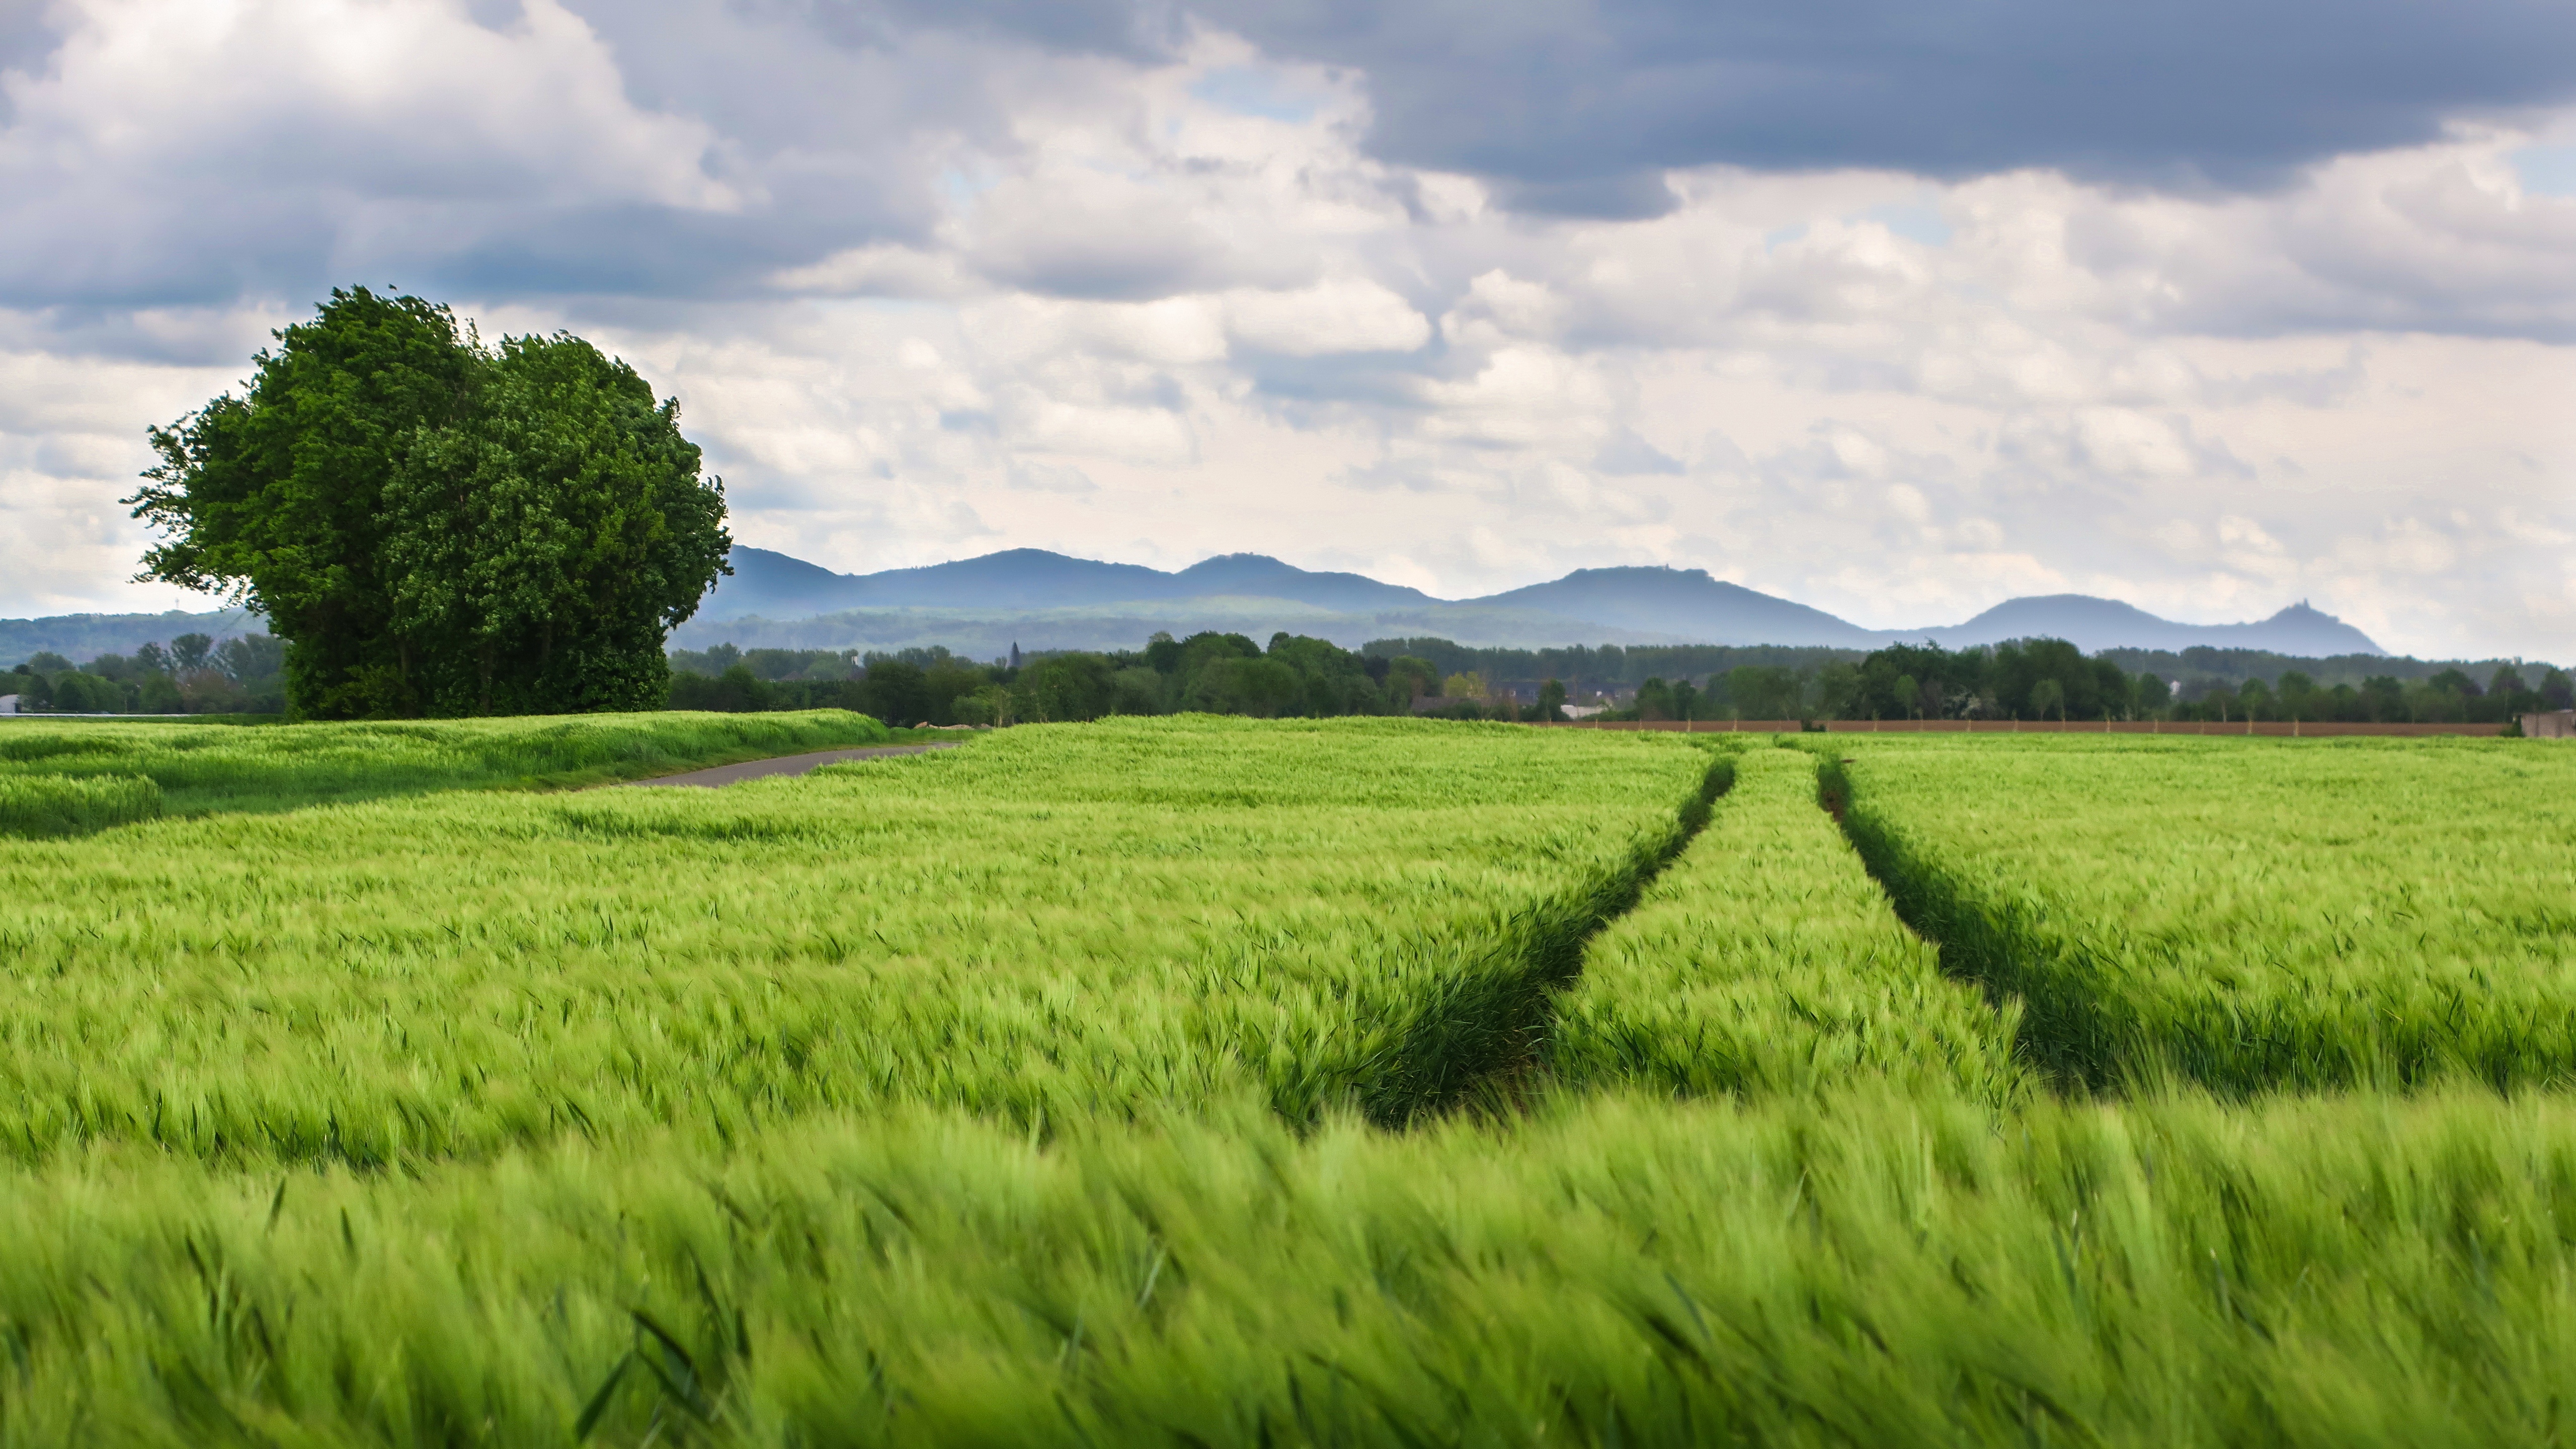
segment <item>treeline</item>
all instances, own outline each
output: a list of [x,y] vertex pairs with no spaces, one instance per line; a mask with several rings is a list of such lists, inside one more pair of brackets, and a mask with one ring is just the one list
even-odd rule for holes
[[2139,720],[2498,723],[2530,711],[2567,708],[2576,701],[2576,685],[2558,669],[2498,667],[2484,685],[2458,667],[2407,680],[2390,673],[2326,685],[2301,670],[2283,669],[2269,684],[2262,677],[2187,679],[2178,693],[2162,671],[2124,669],[2125,651],[2106,651],[2089,659],[2064,640],[2028,640],[1950,652],[1934,646],[1896,646],[1869,654],[1855,667],[1829,665],[1816,676],[1815,692],[1818,709],[1838,718]]
[[1362,645],[1361,654],[1378,657],[1412,656],[1427,660],[1445,677],[1471,674],[1519,697],[1533,697],[1548,679],[1562,683],[1573,698],[1633,691],[1650,679],[1709,681],[1748,666],[1812,675],[1831,662],[1860,660],[1862,651],[1815,646],[1577,646],[1541,649],[1479,648],[1430,637],[1375,640]]
[[2112,659],[2129,672],[2151,672],[2168,679],[2182,681],[2187,690],[2223,684],[2239,687],[2249,681],[2260,681],[2269,689],[2277,689],[2284,676],[2295,672],[2309,680],[2313,689],[2348,684],[2358,689],[2373,679],[2394,679],[2402,685],[2426,681],[2454,670],[2473,680],[2491,680],[2499,669],[2512,671],[2527,688],[2536,689],[2554,666],[2517,660],[2423,660],[2402,656],[2355,654],[2315,657],[2289,656],[2263,650],[2196,646],[2179,651],[2116,648],[2100,651],[2099,657]]
[[717,648],[672,653],[671,707],[677,709],[756,710],[838,707],[857,710],[894,724],[993,725],[1191,711],[1261,717],[1404,714],[1423,699],[1442,699],[1444,713],[1518,719],[1531,712],[1509,701],[1443,696],[1446,681],[1435,664],[1422,657],[1366,655],[1317,639],[1277,632],[1264,648],[1245,635],[1210,631],[1177,640],[1163,633],[1137,651],[1057,651],[989,664],[962,658],[941,647],[884,652]]
[[1530,651],[1475,649],[1436,639],[1376,640],[1355,653],[1319,639],[1276,633],[1265,650],[1241,634],[1205,632],[1180,641],[1159,633],[1142,651],[1061,651],[984,664],[937,647],[886,652],[718,648],[672,653],[671,708],[740,711],[842,707],[895,723],[992,724],[1199,711],[1262,717],[1416,713],[1468,719],[1559,720],[1567,703],[1602,697],[1610,704],[1592,717],[1609,720],[1965,719],[2430,722],[2503,722],[2530,711],[2576,707],[2576,685],[2558,668],[2499,666],[2483,683],[2457,667],[2410,679],[2390,673],[2325,685],[2295,668],[2266,679],[2188,678],[2178,692],[2166,672],[2123,668],[2124,650],[2088,657],[2066,640],[2036,639],[1950,651],[1934,645],[1897,645],[1872,652],[1695,646]]
[[209,634],[185,633],[164,643],[146,642],[129,655],[106,653],[78,666],[60,654],[42,650],[0,678],[0,694],[15,694],[20,712],[140,714],[221,713],[281,713],[284,708],[285,642],[265,634],[238,636],[217,645]]
[[[1846,718],[2103,716],[2228,719],[2317,719],[2445,722],[2502,720],[2528,710],[2569,707],[2565,672],[2546,664],[2493,660],[2472,663],[2355,654],[2311,659],[2256,650],[2197,646],[2180,652],[2115,648],[2090,656],[2090,670],[2076,667],[2085,657],[2064,641],[2023,641],[1951,652],[1927,646],[1898,646],[1878,651],[1770,646],[1611,646],[1531,650],[1469,647],[1434,638],[1373,640],[1362,652],[1428,658],[1444,676],[1471,673],[1498,691],[1529,700],[1552,678],[1580,702],[1602,692],[1619,696],[1624,706],[1607,717],[1716,718]],[[2034,706],[2028,692],[2046,675],[2060,691]],[[1909,700],[1898,700],[1897,679],[1915,679]],[[1941,698],[1926,702],[1920,691],[1937,680]],[[2108,684],[2114,670],[2127,682]]]
[[2451,668],[2412,681],[2392,675],[2368,676],[2357,686],[2345,682],[2323,687],[2298,670],[2285,671],[2271,685],[2256,677],[2236,686],[2220,681],[2187,685],[2174,717],[2194,719],[2352,721],[2450,723],[2504,723],[2531,712],[2576,708],[2576,684],[2561,669],[2545,668],[2535,684],[2522,669],[2502,665],[2482,687],[2467,671]]

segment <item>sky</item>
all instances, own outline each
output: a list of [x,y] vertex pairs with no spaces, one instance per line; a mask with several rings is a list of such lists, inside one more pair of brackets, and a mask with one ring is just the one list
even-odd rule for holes
[[2576,659],[2576,5],[2539,0],[2164,0],[2124,6],[1900,0],[1215,0],[0,0],[0,616],[214,606],[202,596],[130,580],[148,536],[119,503],[151,460],[143,434],[240,385],[259,346],[341,284],[446,300],[489,336],[571,329],[628,359],[669,396],[727,488],[736,539],[854,573],[1030,547],[1167,568],[1246,550],[1465,598],[1611,564],[1689,566],[1878,628],[1953,623],[2017,594],[2091,592],[2194,623],[2260,618],[2304,598],[2402,653]]

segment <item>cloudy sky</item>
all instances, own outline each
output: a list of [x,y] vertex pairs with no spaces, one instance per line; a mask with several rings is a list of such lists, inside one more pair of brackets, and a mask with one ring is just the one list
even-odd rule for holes
[[737,538],[854,572],[1029,546],[1166,567],[1245,549],[1464,597],[1614,562],[1688,565],[1881,627],[1952,622],[2012,595],[2082,590],[2204,623],[2262,616],[2304,597],[2406,652],[2576,658],[2576,7],[2559,0],[1989,0],[1949,7],[1904,0],[1210,0],[0,0],[0,615],[201,605],[193,594],[127,582],[144,536],[117,504],[148,460],[141,435],[238,382],[254,349],[338,283],[393,286],[452,302],[490,334],[570,327],[627,357],[670,394],[729,488]]

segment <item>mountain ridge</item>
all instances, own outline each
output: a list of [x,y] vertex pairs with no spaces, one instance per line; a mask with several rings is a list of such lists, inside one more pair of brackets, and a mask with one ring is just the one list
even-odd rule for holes
[[[2205,646],[2314,658],[2387,653],[2363,632],[2300,601],[2262,620],[2213,625],[2178,624],[2116,600],[2069,594],[2008,599],[1959,624],[1912,629],[1869,630],[1821,610],[1715,578],[1703,569],[1626,565],[1576,570],[1561,578],[1472,599],[1448,600],[1355,573],[1310,571],[1258,553],[1220,554],[1175,572],[1025,549],[870,575],[846,575],[773,550],[736,546],[735,570],[670,637],[674,648],[759,639],[776,647],[897,648],[937,643],[986,655],[1018,642],[1037,648],[1133,648],[1150,632],[1216,628],[1264,638],[1280,628],[1355,647],[1371,639],[1437,636],[1475,647],[1708,644],[1871,649],[1893,643],[1932,643],[1955,649],[2020,637],[2063,637],[2088,653],[2119,648],[2174,651]],[[0,622],[0,670],[45,649],[81,660],[193,630],[223,636],[259,628],[257,617],[236,609],[207,614],[74,615]]]
[[[2363,632],[2300,601],[2263,620],[2205,626],[2167,620],[2124,602],[2076,594],[2028,596],[2002,602],[1957,625],[1870,630],[1818,609],[1715,578],[1703,569],[1645,565],[1578,569],[1559,579],[1469,599],[1448,600],[1353,573],[1309,571],[1256,552],[1217,555],[1176,572],[1076,558],[1040,549],[1017,549],[939,564],[860,575],[838,574],[787,555],[739,544],[732,552],[736,573],[712,590],[690,632],[739,619],[780,623],[843,613],[967,610],[985,619],[1014,613],[1077,610],[1114,615],[1164,615],[1192,600],[1273,601],[1436,631],[1444,617],[1472,613],[1482,622],[1538,631],[1522,642],[1689,642],[1873,648],[1901,642],[1960,648],[2023,637],[2063,637],[2089,653],[2108,648],[2176,649],[2206,645],[2310,656],[2387,653]],[[1203,611],[1238,616],[1243,608]]]

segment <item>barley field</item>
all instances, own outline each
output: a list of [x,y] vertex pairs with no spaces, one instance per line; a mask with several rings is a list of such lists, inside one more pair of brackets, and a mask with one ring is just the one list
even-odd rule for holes
[[2062,735],[2000,749],[1934,736],[1837,746],[1850,760],[1830,766],[1848,795],[1852,832],[1915,925],[1943,942],[1954,971],[2027,1003],[2022,1035],[2032,1058],[2070,1083],[2172,1077],[2221,1091],[2416,1084],[2457,1077],[2504,1088],[2564,1086],[2576,1054],[2576,752],[2499,740],[2144,740]]
[[[2576,1381],[2576,1114],[2567,1110],[2565,805],[2575,758],[2546,742],[1630,735],[1407,720],[1120,720],[991,731],[961,748],[713,789],[567,790],[710,748],[698,716],[377,727],[51,726],[0,732],[0,893],[0,1445],[2481,1444],[2555,1443]],[[786,728],[773,754],[866,739],[874,721],[825,715]]]
[[[757,715],[690,713],[585,716],[559,719],[227,725],[101,720],[58,721],[39,716],[0,720],[0,836],[75,833],[152,816],[283,810],[325,802],[388,798],[454,788],[564,788],[799,752],[885,743],[887,727],[864,715],[825,710]],[[117,808],[73,808],[71,781],[149,781],[154,787]]]

